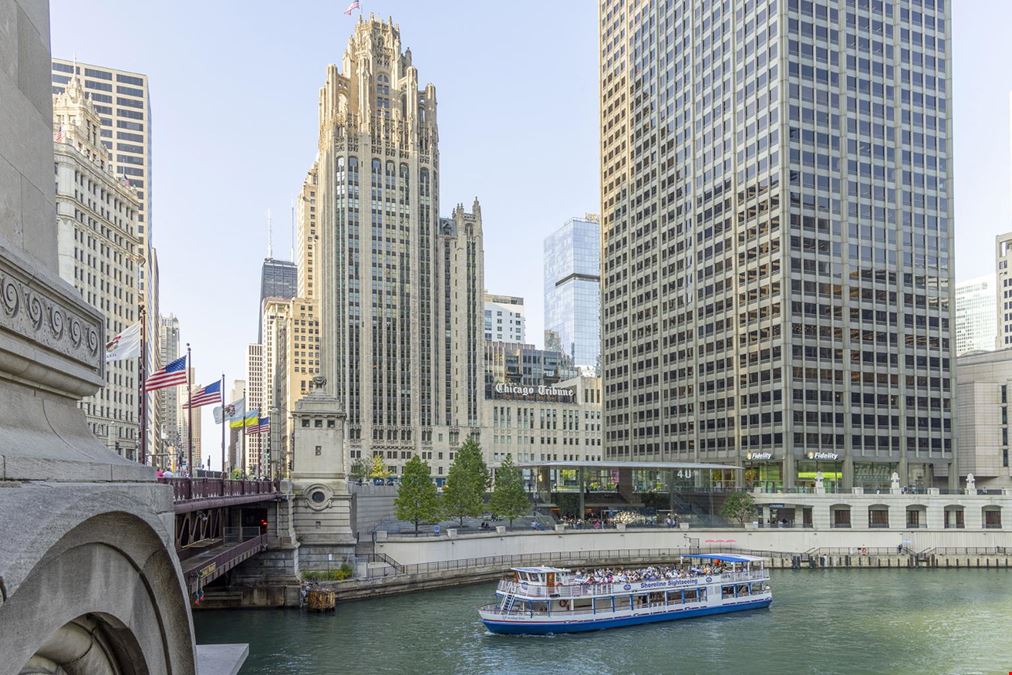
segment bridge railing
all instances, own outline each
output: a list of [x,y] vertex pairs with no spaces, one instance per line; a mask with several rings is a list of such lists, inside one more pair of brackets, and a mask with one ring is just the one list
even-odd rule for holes
[[159,481],[171,486],[173,490],[173,501],[177,503],[187,501],[228,497],[265,494],[277,494],[280,490],[279,481],[264,479],[239,480],[215,478],[160,477]]

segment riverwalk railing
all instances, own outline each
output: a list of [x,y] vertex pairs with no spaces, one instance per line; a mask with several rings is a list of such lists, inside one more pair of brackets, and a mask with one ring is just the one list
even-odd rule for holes
[[605,564],[614,565],[668,562],[688,553],[730,553],[752,555],[765,558],[780,557],[790,558],[794,553],[767,551],[758,551],[736,548],[715,549],[710,547],[703,549],[696,546],[680,548],[637,549],[617,549],[490,556],[438,561],[428,563],[398,564],[388,556],[384,556],[389,565],[396,566],[397,574],[421,574],[437,572],[446,572],[492,568],[503,570],[513,567],[529,565],[547,565],[551,566]]

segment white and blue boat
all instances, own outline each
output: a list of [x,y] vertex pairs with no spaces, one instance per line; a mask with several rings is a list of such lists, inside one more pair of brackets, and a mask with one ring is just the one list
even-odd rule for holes
[[588,631],[765,608],[773,602],[768,573],[761,557],[732,554],[691,554],[680,557],[677,563],[632,570],[600,569],[585,572],[545,566],[513,568],[506,578],[499,582],[496,592],[496,603],[482,607],[479,612],[482,621],[492,633],[521,634],[550,634]]

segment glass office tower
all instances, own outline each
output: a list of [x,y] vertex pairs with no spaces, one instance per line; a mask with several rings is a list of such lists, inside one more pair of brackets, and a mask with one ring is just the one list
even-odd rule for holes
[[955,476],[952,443],[952,282],[951,51],[949,7],[947,0],[600,0],[602,245],[602,333],[605,398],[605,454],[609,459],[710,460],[747,467],[733,480],[770,486],[812,485],[821,470],[828,487],[885,486],[895,470],[904,485],[927,486]]
[[575,365],[586,371],[597,369],[600,350],[600,233],[597,216],[589,215],[584,218],[573,218],[544,240],[544,317],[546,349],[560,351],[570,357]]

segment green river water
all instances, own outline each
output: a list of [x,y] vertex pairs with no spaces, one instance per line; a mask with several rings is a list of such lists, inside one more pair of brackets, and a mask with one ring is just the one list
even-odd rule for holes
[[241,674],[406,673],[931,673],[1012,672],[1012,570],[776,570],[771,573],[775,601],[770,609],[579,634],[541,637],[490,635],[477,618],[476,608],[493,600],[494,584],[489,583],[341,604],[333,614],[313,614],[292,610],[198,611],[194,613],[198,643],[249,642],[251,654]]

